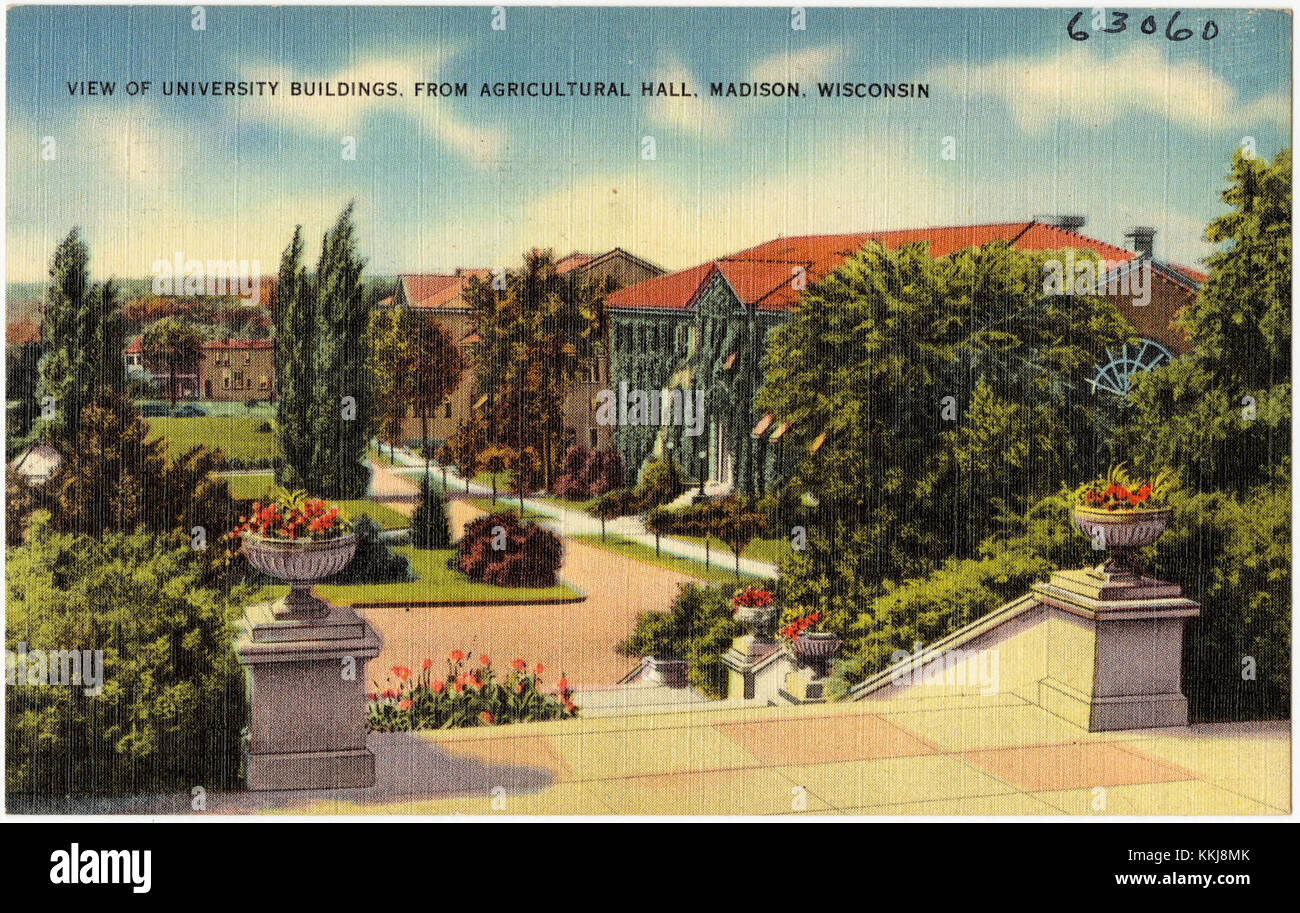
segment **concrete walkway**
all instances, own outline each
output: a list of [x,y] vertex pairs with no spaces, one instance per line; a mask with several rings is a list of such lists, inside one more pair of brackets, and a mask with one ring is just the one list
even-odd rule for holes
[[[566,507],[538,499],[525,497],[524,504],[526,511],[548,518],[543,523],[561,535],[600,535],[602,521],[575,507]],[[413,474],[418,477],[424,470],[424,459],[402,448],[397,448],[394,457],[400,467],[390,467],[372,459],[376,478],[385,477],[382,481],[375,481],[376,490],[395,491],[399,487],[387,477],[403,480]],[[606,534],[632,541],[655,549],[655,537],[646,531],[643,520],[633,515],[605,523]],[[702,545],[665,536],[660,539],[659,548],[663,553],[705,564],[706,552]],[[741,573],[767,579],[776,579],[779,570],[773,563],[742,557],[740,564]],[[710,549],[709,566],[723,570],[735,569],[734,555],[728,550]],[[454,492],[466,492],[465,480],[449,467],[446,474],[449,489]],[[491,497],[491,488],[471,481],[467,492],[476,497]],[[518,506],[519,498],[501,497],[499,492],[497,500]],[[431,473],[441,480],[443,470],[432,463]],[[411,483],[410,490],[418,491],[418,483]],[[376,493],[374,497],[381,500],[383,495]]]
[[[1289,722],[1211,724],[1169,729],[1089,733],[1009,694],[818,706],[727,709],[696,706],[675,714],[578,718],[571,721],[414,733],[450,758],[462,760],[472,778],[427,783],[425,798],[367,799],[340,796],[331,801],[304,802],[297,810],[314,813],[519,815],[523,814],[774,815],[808,814],[1081,816],[1188,815],[1283,815],[1291,810]],[[472,784],[499,776],[498,788]]]

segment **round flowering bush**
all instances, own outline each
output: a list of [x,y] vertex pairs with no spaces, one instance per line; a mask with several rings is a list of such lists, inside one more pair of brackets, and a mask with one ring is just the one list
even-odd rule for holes
[[1171,485],[1168,470],[1164,470],[1152,479],[1136,479],[1129,476],[1122,463],[1111,468],[1106,477],[1093,480],[1079,487],[1075,493],[1076,505],[1095,510],[1114,511],[1140,511],[1161,510],[1168,506]]
[[503,512],[478,518],[467,524],[452,561],[454,567],[464,573],[472,581],[510,587],[548,587],[554,585],[563,559],[563,547],[560,539],[551,531],[532,523],[521,523],[514,513]]
[[538,664],[530,671],[527,663],[519,658],[514,659],[505,673],[499,677],[488,655],[481,655],[475,664],[463,650],[453,650],[447,655],[445,676],[436,676],[433,671],[434,661],[426,658],[416,672],[401,666],[394,666],[384,688],[367,693],[370,731],[387,732],[491,725],[572,718],[579,712],[564,674],[548,688],[543,683],[544,665]]
[[267,503],[253,502],[251,515],[241,516],[239,524],[228,534],[231,539],[238,539],[248,533],[269,539],[320,541],[338,538],[351,530],[349,523],[339,516],[338,506],[326,504],[323,500],[309,498],[302,490],[291,492],[277,487],[274,500]]

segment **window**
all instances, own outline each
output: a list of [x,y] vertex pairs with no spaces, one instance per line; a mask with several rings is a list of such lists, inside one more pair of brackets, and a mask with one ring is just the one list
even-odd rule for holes
[[452,416],[452,403],[449,399],[445,404],[444,411],[444,417],[450,419]]
[[244,387],[244,376],[242,371],[238,372],[234,372],[234,390],[242,390]]
[[596,428],[592,428],[589,430],[590,444],[590,448],[594,450],[598,448],[598,432]]
[[251,349],[247,349],[245,353],[245,358],[244,362],[246,365],[251,364]]

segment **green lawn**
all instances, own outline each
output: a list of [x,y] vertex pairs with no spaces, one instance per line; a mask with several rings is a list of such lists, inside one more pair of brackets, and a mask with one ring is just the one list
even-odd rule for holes
[[[548,588],[524,588],[502,587],[472,582],[462,574],[447,567],[447,561],[454,551],[419,549],[409,546],[397,546],[394,551],[407,557],[418,579],[410,582],[371,584],[318,585],[315,590],[321,597],[343,604],[378,602],[414,603],[432,601],[486,601],[527,603],[543,599],[573,599],[580,594],[562,582]],[[287,591],[285,586],[277,589],[277,597]]]
[[[742,558],[757,560],[776,564],[792,551],[790,540],[783,537],[767,539],[753,539],[742,551]],[[710,536],[709,544],[711,549],[721,552],[734,562],[734,552],[721,540]],[[702,546],[705,541],[703,537],[687,536],[674,534],[672,538]]]
[[[703,563],[662,552],[658,557],[653,546],[648,546],[610,533],[603,542],[600,534],[574,534],[573,539],[649,564],[680,572],[713,583],[736,582],[733,554],[728,550],[719,553],[707,569]],[[753,581],[761,579],[743,572],[740,577],[741,581]]]
[[226,480],[233,495],[236,499],[258,500],[269,496],[274,486],[274,473],[269,472],[259,473],[228,475],[221,476]]
[[[502,493],[494,506],[490,496],[482,497],[474,497],[467,499],[470,503],[482,510],[491,513],[509,512],[519,516],[520,508],[518,499]],[[525,510],[522,515],[523,520],[539,520],[552,519],[549,514],[543,514],[530,510]]]
[[274,431],[258,431],[259,427],[268,419],[242,416],[218,417],[208,416],[188,418],[148,418],[149,439],[165,438],[169,456],[175,458],[196,445],[204,445],[211,449],[220,449],[229,460],[270,460],[278,454],[278,445]]
[[361,516],[367,515],[374,519],[382,530],[404,529],[410,526],[410,519],[406,516],[389,506],[366,499],[336,501],[342,515],[349,520],[355,520]]

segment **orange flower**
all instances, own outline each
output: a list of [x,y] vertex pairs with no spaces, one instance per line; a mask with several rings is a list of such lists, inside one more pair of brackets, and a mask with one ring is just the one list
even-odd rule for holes
[[566,678],[560,678],[556,683],[556,687],[558,691],[563,692],[568,691],[568,683]]
[[526,668],[526,662],[520,658],[516,658],[511,662],[511,667],[516,670],[521,671]]
[[541,675],[544,671],[544,666],[540,663],[538,663],[535,670],[535,675]]
[[432,683],[430,687],[435,694],[441,694],[445,689],[445,682],[438,680]]
[[487,711],[484,711],[480,713],[479,717],[485,724],[489,725],[493,724],[494,719],[491,713]]
[[391,671],[397,677],[399,681],[405,681],[411,676],[411,672],[408,668],[400,666],[394,666]]
[[479,664],[483,666],[490,666],[491,662],[490,658],[485,654],[479,656]]
[[460,662],[464,660],[465,656],[462,650],[453,650],[449,652],[448,657],[452,662]]
[[430,668],[433,662],[430,658],[426,658],[422,661],[421,668],[422,670],[426,670]]
[[405,699],[398,703],[398,708],[401,710],[406,710],[410,709],[413,703],[410,699]]

